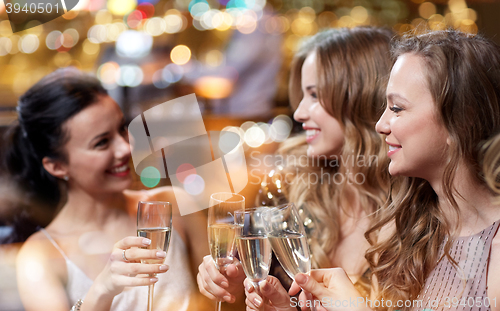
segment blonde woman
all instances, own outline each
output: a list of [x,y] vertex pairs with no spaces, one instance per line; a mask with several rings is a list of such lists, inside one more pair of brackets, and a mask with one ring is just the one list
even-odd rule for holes
[[[390,148],[388,154],[390,160],[389,171],[399,183],[393,194],[391,203],[385,208],[383,218],[368,232],[372,234],[380,230],[379,240],[367,254],[375,277],[374,304],[361,304],[350,310],[492,310],[499,311],[500,283],[497,277],[500,273],[500,237],[497,233],[500,223],[500,209],[496,201],[498,188],[498,147],[495,135],[500,132],[500,46],[482,37],[449,30],[407,37],[396,44],[393,52],[395,61],[387,88],[387,107],[377,126],[377,130],[385,136]],[[317,298],[354,299],[359,295],[341,269],[331,270],[316,270],[310,276],[300,275],[296,278],[297,284],[314,294]],[[328,306],[326,310],[340,310],[334,306]]]
[[[373,128],[383,108],[385,84],[389,69],[389,44],[391,32],[376,28],[355,28],[350,29],[332,29],[319,33],[307,41],[296,55],[293,62],[290,83],[291,104],[295,108],[294,119],[301,123],[306,134],[285,141],[279,152],[290,160],[281,174],[290,178],[283,180],[283,192],[287,201],[294,202],[302,209],[311,247],[313,268],[343,267],[360,290],[368,291],[369,283],[367,276],[368,264],[363,257],[369,245],[363,235],[369,227],[371,220],[370,215],[384,203],[387,197],[388,179],[383,141]],[[212,299],[219,298],[231,302],[240,299],[243,291],[242,283],[244,276],[238,263],[224,274],[217,273],[208,257],[199,268],[198,283],[201,292]],[[269,277],[262,287],[262,293],[271,301],[265,308],[290,309],[290,298],[284,288],[289,280],[284,274],[274,272],[280,279]],[[248,309],[262,308],[262,298],[255,294],[250,284],[246,282],[247,294],[246,304]]]

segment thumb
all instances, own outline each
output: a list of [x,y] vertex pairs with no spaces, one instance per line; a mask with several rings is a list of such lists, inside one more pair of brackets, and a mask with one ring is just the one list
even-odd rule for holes
[[245,277],[244,272],[241,264],[239,261],[231,264],[226,267],[226,275],[231,278],[242,278],[244,275]]
[[303,290],[312,294],[320,300],[325,297],[328,297],[328,294],[326,288],[319,283],[314,279],[308,275],[306,274],[297,274],[295,277],[295,281]]

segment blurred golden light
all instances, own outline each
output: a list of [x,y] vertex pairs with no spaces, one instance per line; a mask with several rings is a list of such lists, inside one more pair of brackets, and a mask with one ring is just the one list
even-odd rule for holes
[[135,0],[108,0],[107,3],[107,7],[110,12],[115,15],[123,16],[129,13],[135,9],[137,5],[137,1]]
[[421,30],[426,28],[426,20],[425,20],[421,18],[414,18],[416,19],[412,20],[411,24],[414,28],[419,29]]
[[186,64],[190,59],[191,57],[191,51],[187,46],[183,45],[177,45],[177,46],[173,48],[170,54],[170,57],[173,63],[180,65]]
[[69,20],[73,19],[78,16],[79,12],[79,10],[72,9],[72,10],[66,12],[68,13],[63,14],[62,17],[67,20]]
[[12,34],[11,24],[10,24],[9,20],[5,20],[0,22],[0,36],[8,36]]
[[311,23],[315,20],[316,16],[315,10],[313,8],[309,7],[304,7],[300,9],[298,14],[299,18],[303,20],[304,23]]
[[222,52],[218,50],[212,50],[205,54],[205,60],[207,65],[213,67],[217,67],[221,65],[223,61],[224,57]]
[[464,10],[467,9],[467,5],[465,1],[463,0],[449,0],[448,5],[449,8],[452,13],[459,13]]
[[12,48],[12,40],[11,42],[10,38],[4,37],[0,37],[0,56],[3,56],[8,55]]
[[413,2],[417,4],[420,4],[424,2],[426,0],[410,0]]
[[285,40],[285,44],[286,48],[293,52],[295,52],[301,39],[302,38],[297,35],[294,34],[287,36]]
[[17,35],[11,35],[10,38],[12,43],[12,47],[10,52],[8,53],[12,54],[15,54],[19,52],[19,42],[21,37]]
[[221,23],[217,26],[214,28],[220,31],[225,31],[231,28],[232,25],[234,21],[232,16],[226,12],[222,12],[220,13],[223,19],[222,19]]
[[89,55],[94,55],[100,52],[100,45],[98,44],[96,44],[87,39],[85,39],[83,43],[83,52]]
[[110,61],[103,64],[99,67],[97,71],[97,75],[101,82],[105,84],[110,85],[116,84],[117,81],[120,76],[120,66],[115,62]]
[[37,20],[32,20],[34,21],[31,21],[26,24],[26,28],[30,28],[26,30],[26,34],[32,34],[38,37],[43,33],[44,29],[43,24]]
[[182,28],[183,21],[182,19],[179,15],[173,14],[169,14],[164,17],[164,19],[166,23],[166,27],[165,32],[168,33],[175,33],[179,32]]
[[152,36],[158,36],[162,34],[166,31],[167,26],[166,25],[166,21],[162,18],[158,17],[154,17],[146,21],[145,28],[146,32],[150,34]]
[[338,21],[338,27],[347,27],[351,28],[356,26],[356,23],[354,19],[350,16],[345,15],[347,16],[342,16]]
[[59,52],[54,56],[53,60],[54,64],[58,67],[65,67],[71,62],[72,58],[70,54],[66,52]]
[[97,12],[95,18],[95,24],[99,24],[102,25],[112,23],[113,17],[111,13],[107,10],[103,9]]
[[439,14],[435,14],[428,18],[428,25],[431,30],[443,30],[447,28],[446,24],[445,19],[442,15]]
[[106,25],[106,41],[112,42],[117,41],[117,40],[121,33],[125,31],[128,27],[122,22],[114,22],[116,23]]
[[261,128],[256,125],[246,130],[244,137],[244,140],[247,145],[253,148],[256,148],[261,146],[266,140],[266,135],[262,128]]
[[228,79],[220,77],[209,76],[205,76],[200,78],[195,81],[194,86],[196,94],[209,99],[219,99],[228,97],[232,93],[233,83]]
[[63,32],[63,40],[62,45],[67,48],[71,48],[73,47],[78,43],[79,39],[79,34],[77,30],[72,28],[68,29]]
[[427,19],[431,16],[435,14],[436,14],[436,7],[433,3],[429,2],[423,2],[419,7],[419,14],[422,18]]
[[338,19],[336,15],[332,12],[330,11],[327,11],[320,13],[318,17],[318,26],[321,28],[335,27],[334,23],[336,23]]
[[38,37],[32,34],[27,34],[22,37],[18,43],[20,51],[26,54],[31,54],[35,52],[38,49],[39,45],[39,41]]
[[478,28],[474,21],[469,19],[464,19],[466,20],[462,20],[459,28],[461,31],[473,34],[477,34],[478,30]]
[[307,36],[313,34],[315,29],[315,24],[304,20],[305,19],[298,18],[293,21],[291,25],[291,29],[294,34],[301,36]]
[[466,12],[466,19],[469,19],[475,22],[476,20],[477,22],[477,12],[474,10],[470,8],[469,8],[465,10]]
[[361,6],[355,6],[351,11],[351,16],[354,20],[356,22],[362,24],[360,23],[365,23],[367,20],[369,15],[367,9]]

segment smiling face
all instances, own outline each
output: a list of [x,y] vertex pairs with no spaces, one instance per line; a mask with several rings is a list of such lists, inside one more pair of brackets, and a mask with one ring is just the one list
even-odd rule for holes
[[399,56],[392,69],[387,89],[387,107],[376,126],[378,132],[386,135],[386,140],[390,148],[388,155],[391,160],[389,167],[390,174],[422,178],[428,180],[441,176],[446,163],[446,152],[448,148],[447,140],[449,136],[444,126],[437,116],[436,105],[429,89],[425,71],[426,64],[421,57],[409,53]]
[[318,100],[317,91],[317,57],[314,51],[307,56],[302,66],[301,77],[301,87],[304,95],[299,105],[294,114],[294,119],[303,124],[303,129],[306,130],[307,142],[309,146],[307,151],[307,155],[312,157],[323,156],[338,155],[342,148],[344,141],[344,134],[341,125],[334,117],[329,114]]
[[69,134],[69,139],[64,148],[68,161],[63,165],[69,178],[70,189],[78,187],[89,193],[99,194],[119,192],[124,190],[131,184],[130,171],[128,164],[131,155],[130,146],[126,137],[126,131],[122,112],[117,104],[108,96],[101,96],[96,103],[92,104],[67,121],[64,127]]

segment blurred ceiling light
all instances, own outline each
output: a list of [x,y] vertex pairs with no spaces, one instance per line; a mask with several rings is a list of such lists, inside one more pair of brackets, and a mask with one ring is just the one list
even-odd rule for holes
[[89,55],[94,55],[100,52],[100,45],[92,42],[90,40],[86,39],[85,39],[82,45],[83,47],[83,52]]
[[139,66],[135,65],[124,65],[120,67],[120,73],[118,81],[117,79],[117,84],[121,86],[135,87],[141,84],[143,80],[144,76],[142,69]]
[[135,9],[137,5],[137,1],[135,0],[108,0],[107,3],[107,7],[110,12],[115,15],[122,16],[123,16],[129,13]]
[[62,45],[67,48],[71,48],[75,46],[78,43],[79,39],[79,34],[77,30],[72,28],[65,30],[62,35],[63,36],[62,41]]
[[154,36],[158,36],[162,34],[166,31],[167,27],[166,21],[163,18],[159,17],[154,17],[146,21],[145,27],[145,31],[151,35]]
[[247,145],[253,148],[256,148],[261,146],[266,140],[266,135],[262,129],[258,126],[254,126],[245,131],[244,140]]
[[176,45],[172,50],[170,54],[170,57],[173,63],[180,65],[186,64],[190,59],[191,57],[191,51],[187,46],[183,45]]
[[351,11],[351,16],[354,20],[357,23],[362,24],[366,22],[368,20],[369,14],[367,10],[367,9],[362,6],[355,6]]
[[433,3],[429,2],[423,2],[419,7],[419,14],[422,18],[427,19],[433,15],[436,14],[436,7]]
[[183,26],[183,20],[180,15],[173,14],[169,14],[164,17],[166,24],[165,32],[168,33],[175,33],[180,32]]
[[113,17],[111,13],[107,10],[103,9],[104,10],[100,10],[96,13],[95,20],[95,24],[102,24],[100,25],[111,23],[113,19]]
[[205,54],[205,61],[208,66],[212,67],[216,67],[220,66],[223,62],[224,60],[224,56],[222,52],[218,50],[211,50]]
[[97,71],[97,76],[104,86],[108,89],[111,87],[116,85],[117,81],[120,77],[120,66],[115,62],[106,62],[99,67]]
[[128,30],[121,33],[117,40],[116,44],[116,48],[118,55],[125,57],[138,58],[142,57],[150,53],[153,44],[153,40],[152,36],[144,32],[140,32],[133,30]]
[[55,30],[51,32],[46,36],[46,45],[48,49],[52,50],[56,50],[62,46],[62,33],[59,31]]
[[10,52],[12,48],[12,40],[11,42],[10,38],[4,37],[0,37],[0,56],[4,56],[10,53]]
[[39,45],[39,40],[37,36],[32,34],[27,34],[29,35],[24,35],[18,43],[19,50],[23,53],[27,54],[31,54],[35,52],[38,49]]
[[233,83],[228,79],[220,77],[209,76],[205,76],[197,79],[194,84],[196,94],[209,99],[219,99],[228,97],[232,93]]

